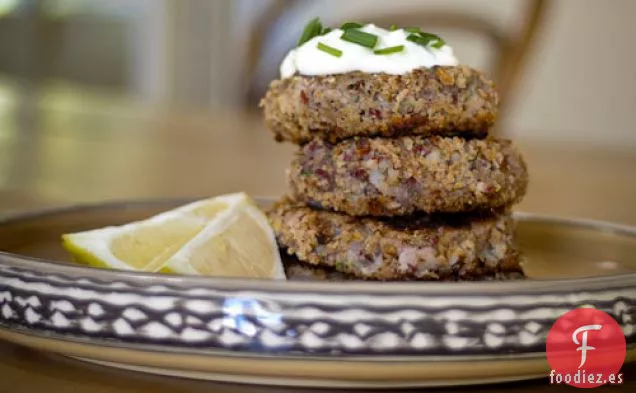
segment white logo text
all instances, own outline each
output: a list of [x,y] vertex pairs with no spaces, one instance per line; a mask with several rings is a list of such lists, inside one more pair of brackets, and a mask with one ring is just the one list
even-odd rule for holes
[[[586,362],[587,351],[591,350],[595,350],[595,348],[587,345],[588,331],[593,330],[601,330],[602,325],[587,325],[580,327],[573,332],[572,339],[574,343],[581,346],[577,348],[577,351],[581,351],[581,362],[578,368],[580,369]],[[577,335],[582,332],[581,338],[582,336],[581,342],[578,342]]]

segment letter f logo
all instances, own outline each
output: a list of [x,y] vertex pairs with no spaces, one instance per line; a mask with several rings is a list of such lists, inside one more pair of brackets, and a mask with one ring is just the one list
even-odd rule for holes
[[[601,330],[603,325],[586,325],[580,327],[573,332],[572,339],[574,343],[581,346],[577,348],[577,351],[581,351],[581,362],[578,368],[580,369],[586,362],[586,355],[588,350],[595,350],[595,348],[587,345],[588,331],[593,330]],[[582,339],[580,343],[578,340],[577,335],[582,332]]]

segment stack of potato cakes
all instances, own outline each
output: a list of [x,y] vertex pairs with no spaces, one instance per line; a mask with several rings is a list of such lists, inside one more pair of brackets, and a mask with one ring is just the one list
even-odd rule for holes
[[287,265],[288,276],[392,281],[399,280],[470,280],[507,279],[523,277],[510,208],[524,197],[528,183],[527,168],[522,156],[510,141],[487,135],[497,118],[498,97],[493,83],[479,71],[463,66],[439,66],[416,69],[405,75],[371,74],[359,72],[321,76],[296,75],[273,82],[261,103],[267,125],[277,140],[296,144],[300,146],[288,172],[289,193],[267,212],[282,250],[296,259]]

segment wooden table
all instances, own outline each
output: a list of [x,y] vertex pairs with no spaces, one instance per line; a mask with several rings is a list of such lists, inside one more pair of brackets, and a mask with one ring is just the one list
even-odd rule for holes
[[[36,108],[24,111],[0,108],[0,215],[40,207],[136,198],[175,197],[200,197],[241,190],[254,195],[281,195],[285,190],[284,170],[293,153],[294,147],[275,143],[263,127],[258,115],[219,110],[213,113],[160,110],[115,110],[107,106],[92,106],[81,110]],[[576,216],[613,221],[636,225],[636,185],[634,173],[636,166],[636,152],[632,150],[612,150],[537,141],[518,140],[531,170],[532,181],[528,196],[517,209],[566,216]],[[141,375],[92,366],[0,343],[0,392],[69,392],[252,392],[273,390]],[[457,392],[500,391],[528,392],[543,388],[548,383],[544,381],[452,390]],[[631,365],[624,370],[628,383],[612,391],[636,391],[636,369]]]

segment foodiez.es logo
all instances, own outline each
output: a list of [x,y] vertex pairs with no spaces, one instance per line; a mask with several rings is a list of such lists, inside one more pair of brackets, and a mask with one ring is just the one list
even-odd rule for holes
[[[588,330],[602,330],[602,325],[595,324],[597,325],[589,325],[583,326],[575,330],[572,336],[572,339],[575,344],[583,344],[577,348],[577,351],[581,351],[581,362],[578,368],[580,369],[585,363],[587,356],[587,350],[594,350],[595,348],[587,345],[588,341]],[[582,343],[579,343],[577,336],[582,331]]]
[[626,357],[626,342],[624,334],[619,324],[609,315],[599,310],[592,308],[580,308],[566,313],[555,322],[547,336],[546,349],[547,360],[551,367],[550,378],[550,384],[566,384],[581,388],[592,388],[607,384],[623,384],[623,376],[620,371]]

